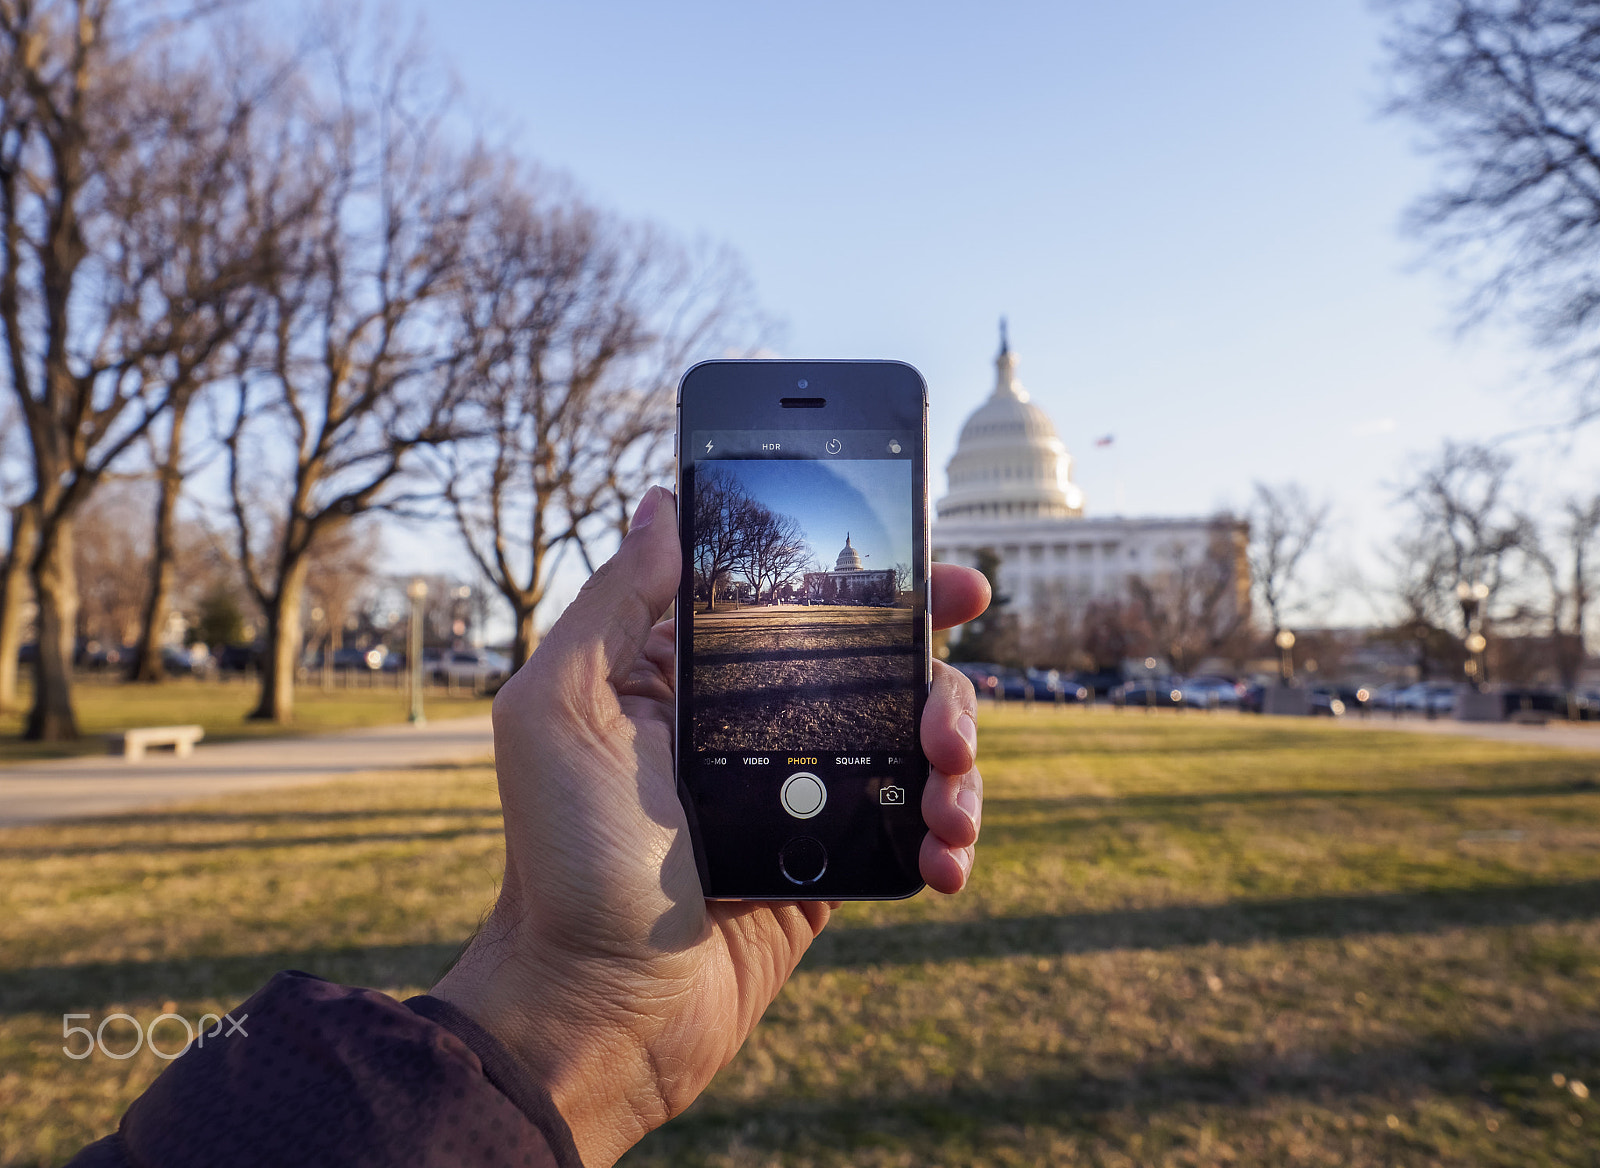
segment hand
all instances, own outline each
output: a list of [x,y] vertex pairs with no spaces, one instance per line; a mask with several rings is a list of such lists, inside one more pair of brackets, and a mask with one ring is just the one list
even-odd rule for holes
[[[681,572],[672,492],[656,487],[642,501],[618,553],[595,573],[525,666],[501,689],[494,704],[495,753],[507,842],[504,885],[486,925],[432,993],[457,1005],[504,1043],[547,1088],[570,1127],[587,1168],[607,1167],[646,1133],[686,1108],[742,1045],[829,917],[831,906],[820,902],[706,902],[673,774],[674,636],[672,621],[657,623],[674,598]],[[981,779],[975,767],[974,690],[960,673],[938,661],[920,732],[931,769],[921,808],[930,830],[920,853],[920,871],[931,888],[959,892],[970,873],[981,816]],[[971,569],[935,564],[932,592],[934,627],[948,627],[978,615],[990,600],[987,582]]]

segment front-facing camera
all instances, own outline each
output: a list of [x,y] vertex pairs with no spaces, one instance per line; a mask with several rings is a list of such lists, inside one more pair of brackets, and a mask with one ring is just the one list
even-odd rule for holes
[[808,381],[805,379],[800,379],[798,382],[798,388],[803,389],[808,388]]

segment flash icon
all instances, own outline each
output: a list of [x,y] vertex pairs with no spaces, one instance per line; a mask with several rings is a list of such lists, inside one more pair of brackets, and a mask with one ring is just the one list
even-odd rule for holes
[[708,453],[712,451],[713,445],[712,441],[708,440],[705,446],[705,451]]

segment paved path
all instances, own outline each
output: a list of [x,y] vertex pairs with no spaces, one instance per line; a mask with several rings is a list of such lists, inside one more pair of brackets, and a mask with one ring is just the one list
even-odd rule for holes
[[1353,730],[1391,731],[1475,738],[1521,744],[1600,752],[1600,723],[1572,724],[1554,721],[1542,726],[1502,722],[1496,723],[1459,722],[1451,718],[1402,718],[1398,720],[1387,714],[1373,714],[1367,717],[1349,716],[1337,719],[1322,719]]
[[198,746],[190,757],[181,760],[163,752],[148,753],[144,761],[129,764],[119,757],[88,757],[0,767],[0,826],[118,812],[252,790],[313,784],[356,773],[487,759],[493,755],[490,715],[433,721],[421,727],[398,725],[365,728],[303,738],[268,739]]

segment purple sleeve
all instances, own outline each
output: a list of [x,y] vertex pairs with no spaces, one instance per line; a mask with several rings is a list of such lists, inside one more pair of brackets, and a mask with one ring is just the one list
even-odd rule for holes
[[130,1106],[115,1134],[80,1151],[71,1168],[188,1168],[192,1165],[277,1166],[325,1165],[349,1168],[391,1166],[582,1168],[569,1131],[543,1087],[527,1077],[500,1044],[452,1005],[426,996],[401,1003],[376,991],[341,986],[292,971],[280,973],[230,1015],[239,1027],[190,1047]]

